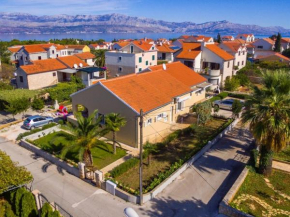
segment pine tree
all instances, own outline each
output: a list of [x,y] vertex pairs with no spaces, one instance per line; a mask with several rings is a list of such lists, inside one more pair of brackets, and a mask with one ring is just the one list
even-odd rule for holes
[[281,52],[281,35],[282,34],[278,33],[275,43],[275,46],[274,51],[277,52]]
[[220,43],[221,43],[221,38],[220,33],[218,33],[217,38],[217,42]]

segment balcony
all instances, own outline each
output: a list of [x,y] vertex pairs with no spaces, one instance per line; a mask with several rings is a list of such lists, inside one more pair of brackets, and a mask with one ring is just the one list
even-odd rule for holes
[[211,77],[219,77],[220,75],[221,74],[219,69],[217,70],[210,69],[209,71],[208,69],[208,75]]

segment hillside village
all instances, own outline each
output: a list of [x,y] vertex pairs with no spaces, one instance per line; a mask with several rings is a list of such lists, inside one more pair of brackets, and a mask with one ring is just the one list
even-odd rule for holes
[[[94,204],[98,203],[98,210],[110,203],[113,207],[109,216],[117,215],[117,210],[131,207],[141,216],[153,216],[155,205],[169,207],[171,202],[161,205],[160,197],[166,195],[178,198],[186,198],[194,192],[200,199],[201,204],[218,194],[216,203],[208,210],[181,204],[175,204],[181,210],[183,206],[209,216],[214,212],[228,216],[245,216],[251,214],[262,216],[272,212],[281,213],[286,216],[290,215],[289,185],[284,183],[277,187],[278,178],[283,176],[285,181],[290,180],[289,123],[289,113],[280,112],[279,108],[289,111],[290,38],[274,35],[268,38],[255,38],[254,34],[222,35],[218,34],[216,38],[202,35],[183,35],[174,39],[158,38],[122,39],[111,42],[99,40],[92,43],[76,40],[74,44],[56,43],[52,41],[44,43],[19,44],[7,47],[3,55],[0,73],[0,143],[10,142],[11,146],[2,146],[7,154],[24,161],[31,153],[48,163],[47,168],[55,164],[60,175],[64,170],[66,175],[57,176],[47,184],[53,186],[65,177],[71,177],[66,187],[71,189],[66,203],[60,202],[58,197],[45,190],[45,194],[55,201],[49,206],[63,216],[82,216],[87,210],[91,214],[96,212]],[[35,212],[42,213],[46,198],[40,191],[31,191],[35,197]],[[279,117],[281,131],[277,130],[266,117]],[[263,191],[267,189],[267,197],[253,189],[251,182]],[[171,209],[161,208],[163,212],[161,216],[171,216]],[[33,182],[31,178],[23,183],[12,184],[22,187]],[[32,172],[37,180],[44,178],[44,172],[40,174]],[[204,190],[205,178],[213,191]],[[89,208],[77,208],[82,202],[89,203]],[[0,194],[14,190],[9,185]],[[263,159],[265,153],[272,158]],[[98,189],[95,193],[91,190],[92,186]],[[84,190],[90,193],[83,198]],[[192,168],[200,169],[200,174]],[[192,216],[188,212],[183,216]]]

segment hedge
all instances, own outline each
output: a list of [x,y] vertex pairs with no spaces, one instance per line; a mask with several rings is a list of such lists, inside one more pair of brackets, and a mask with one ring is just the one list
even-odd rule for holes
[[115,178],[115,177],[119,176],[127,171],[132,168],[139,163],[139,159],[134,157],[135,158],[132,158],[128,160],[122,164],[116,167],[111,171],[110,172],[111,177]]
[[14,203],[13,203],[15,210],[14,209],[16,216],[20,216],[21,212],[21,200],[24,195],[27,191],[23,188],[18,188],[15,194],[14,199]]
[[226,92],[221,92],[218,96],[222,98],[220,99],[223,99],[227,97],[228,95],[228,93]]
[[18,141],[24,138],[25,137],[41,131],[52,127],[56,126],[57,124],[53,122],[54,123],[50,123],[46,125],[45,124],[42,128],[38,128],[22,133],[21,133],[17,136],[16,140]]
[[46,204],[45,202],[41,209],[41,217],[48,217],[48,214],[53,211],[53,210],[50,204],[46,202]]
[[27,191],[23,196],[21,200],[21,217],[36,217],[38,216],[38,212],[37,209],[35,199],[32,193]]
[[234,98],[243,99],[248,99],[251,97],[249,95],[245,94],[231,93],[230,93],[227,95]]

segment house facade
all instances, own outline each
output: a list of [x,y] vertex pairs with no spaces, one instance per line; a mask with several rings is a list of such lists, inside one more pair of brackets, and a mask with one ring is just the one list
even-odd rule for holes
[[[78,110],[78,105],[83,105],[88,114],[91,114],[94,110],[98,109],[98,116],[103,117],[111,112],[118,113],[126,119],[127,123],[118,133],[118,141],[135,148],[139,148],[140,132],[140,110],[142,109],[144,113],[143,134],[143,141],[153,142],[152,143],[160,141],[170,132],[170,128],[176,123],[180,116],[189,112],[191,106],[205,98],[205,88],[211,84],[206,84],[206,79],[201,76],[179,62],[175,62],[169,64],[157,66],[149,67],[147,72],[139,73],[111,79],[105,81],[101,81],[94,85],[71,95],[73,108],[74,113]],[[72,116],[67,119],[72,122],[75,122],[75,118]]]
[[177,47],[171,46],[170,44],[166,43],[159,42],[156,46],[157,52],[157,56],[158,60],[168,61],[167,62],[169,63],[174,61],[174,54],[180,49]]
[[236,38],[237,39],[242,39],[246,41],[247,42],[254,42],[255,40],[255,36],[252,34],[238,34]]
[[275,45],[275,41],[269,38],[262,38],[264,39],[259,39],[251,44],[254,46],[255,46],[255,50],[258,51],[270,51],[274,50]]
[[154,44],[145,43],[145,42],[134,41],[130,43],[118,50],[107,51],[105,54],[105,61],[110,77],[122,76],[128,74],[141,72],[151,66],[157,65],[157,52],[156,48]]
[[222,36],[221,39],[223,41],[233,41],[234,39],[234,37],[232,36],[227,35],[229,36]]

